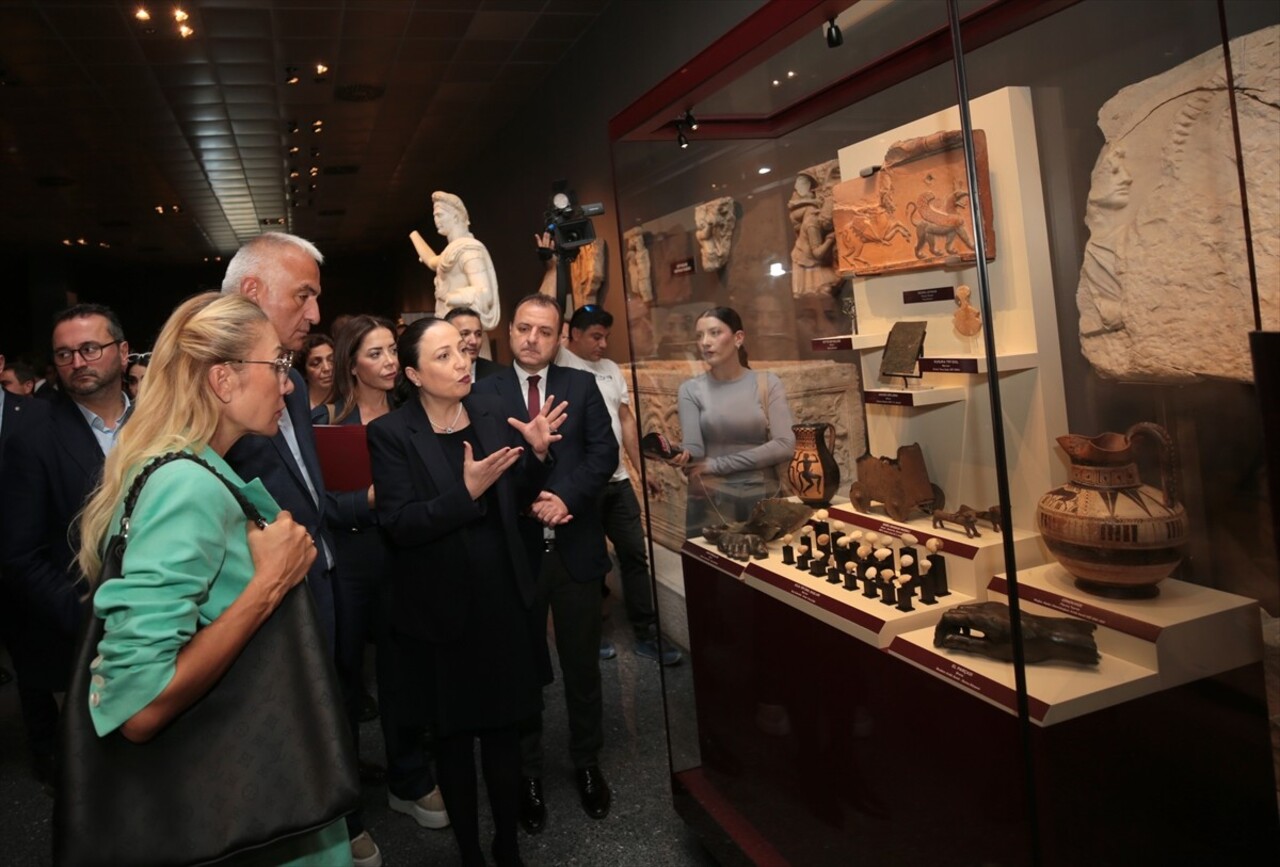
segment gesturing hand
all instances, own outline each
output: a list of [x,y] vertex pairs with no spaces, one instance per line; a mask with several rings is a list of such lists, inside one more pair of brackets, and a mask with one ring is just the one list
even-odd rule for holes
[[481,460],[475,460],[470,442],[464,440],[463,480],[472,499],[477,499],[487,491],[501,476],[509,468],[520,458],[523,448],[503,447]]
[[552,443],[559,441],[562,437],[556,432],[567,418],[566,412],[567,400],[556,404],[553,395],[549,394],[540,411],[531,421],[525,422],[513,417],[508,417],[508,423],[520,432],[540,460],[544,459]]

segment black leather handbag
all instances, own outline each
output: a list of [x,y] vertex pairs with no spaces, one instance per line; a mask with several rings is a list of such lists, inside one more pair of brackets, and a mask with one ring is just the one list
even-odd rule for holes
[[[118,730],[99,738],[89,714],[90,665],[105,630],[101,618],[91,617],[81,637],[62,717],[53,828],[54,864],[60,867],[99,867],[210,864],[321,828],[357,808],[361,794],[353,743],[328,648],[319,630],[309,592],[300,585],[289,592],[272,616],[258,629],[227,672],[210,691],[146,744],[131,743]],[[100,583],[120,577],[130,517],[144,482],[156,468],[174,459],[194,460],[218,476],[238,500],[247,519],[263,527],[267,524],[252,504],[210,465],[190,454],[174,453],[155,459],[138,475],[127,494],[121,531],[107,544]]]

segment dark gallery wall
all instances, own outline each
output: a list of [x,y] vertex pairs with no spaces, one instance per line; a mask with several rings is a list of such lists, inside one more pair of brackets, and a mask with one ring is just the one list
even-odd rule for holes
[[[436,241],[429,205],[433,188],[460,194],[471,212],[473,233],[488,246],[494,260],[505,312],[521,296],[537,289],[543,271],[532,244],[555,179],[567,178],[582,202],[604,202],[607,213],[595,220],[598,235],[607,239],[609,264],[602,300],[618,319],[612,358],[627,358],[621,264],[607,129],[609,119],[760,6],[764,0],[615,0],[554,70],[534,100],[512,116],[499,136],[475,143],[473,160],[443,174],[422,192],[423,210],[419,221],[395,238],[378,239],[371,252],[355,255],[331,254],[323,270],[322,329],[339,313],[372,312],[384,314],[433,309],[431,273],[418,263],[406,235],[414,228]],[[144,262],[119,263],[90,251],[0,249],[6,268],[0,291],[0,351],[12,354],[46,350],[50,317],[73,295],[80,300],[106,303],[117,309],[135,346],[148,346],[174,304],[192,293],[218,287],[223,265],[162,265]],[[505,339],[497,340],[500,357],[506,357]]]

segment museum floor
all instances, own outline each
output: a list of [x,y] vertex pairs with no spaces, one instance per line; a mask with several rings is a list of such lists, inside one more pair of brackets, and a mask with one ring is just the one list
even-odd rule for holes
[[[713,867],[714,863],[672,809],[659,668],[655,663],[632,654],[630,633],[620,604],[615,602],[613,615],[606,622],[606,631],[619,649],[617,658],[603,662],[606,744],[601,765],[613,789],[613,807],[606,820],[591,821],[579,807],[563,737],[567,731],[562,692],[558,682],[546,692],[547,772],[544,783],[549,813],[547,829],[536,837],[521,834],[522,855],[529,867],[596,867],[652,867],[658,865]],[[16,690],[12,683],[0,688],[0,862],[15,867],[34,867],[50,864],[50,800],[28,771]],[[428,864],[445,866],[459,863],[451,832],[420,829],[411,819],[388,811],[384,786],[366,787],[366,823],[381,847],[387,867]],[[382,762],[381,734],[375,721],[362,726],[362,758]],[[691,696],[691,669],[687,662],[666,670],[669,687],[678,695]],[[11,667],[1,651],[0,664]],[[481,828],[487,840],[492,827]]]

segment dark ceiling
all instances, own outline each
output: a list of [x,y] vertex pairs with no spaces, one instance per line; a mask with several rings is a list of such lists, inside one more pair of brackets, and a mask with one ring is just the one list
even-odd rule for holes
[[353,251],[387,244],[430,211],[429,196],[527,101],[574,42],[589,28],[609,0],[187,0],[178,4],[107,0],[2,0],[0,18],[0,243],[36,250],[71,244],[91,256],[192,263],[228,253],[265,228],[283,228],[314,239],[326,250]]

